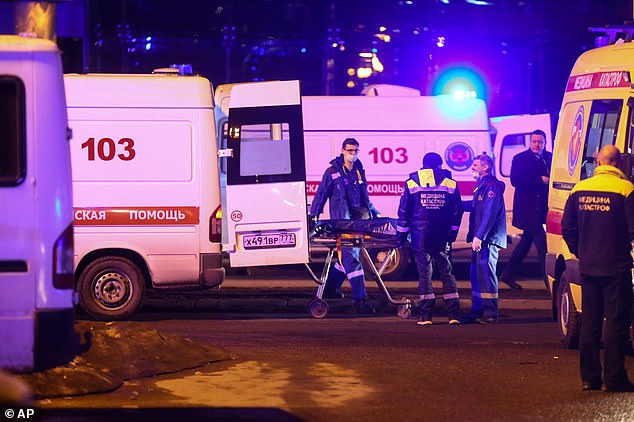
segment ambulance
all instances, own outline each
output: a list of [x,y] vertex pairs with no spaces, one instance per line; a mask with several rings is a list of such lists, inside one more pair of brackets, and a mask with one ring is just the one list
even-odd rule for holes
[[[473,98],[456,99],[452,96],[421,96],[419,90],[391,85],[373,85],[366,88],[362,96],[302,96],[308,200],[312,201],[325,170],[333,158],[340,154],[342,141],[349,136],[360,142],[359,158],[365,167],[371,201],[384,217],[396,218],[399,202],[407,176],[421,167],[423,156],[428,152],[437,152],[443,157],[444,167],[452,172],[464,201],[471,202],[476,183],[471,174],[471,165],[475,156],[486,153],[495,157],[497,176],[506,183],[505,200],[507,211],[507,226],[512,240],[517,239],[520,231],[511,226],[513,191],[510,181],[510,167],[514,155],[527,149],[530,141],[530,133],[536,129],[543,129],[547,136],[547,148],[551,150],[550,118],[549,114],[509,116],[490,119],[484,101]],[[383,275],[385,279],[399,279],[412,261],[408,249],[399,249],[386,267]],[[220,85],[216,90],[216,98],[219,141],[223,142],[227,132],[223,127],[222,117],[230,102],[231,91],[238,85]],[[469,262],[472,251],[466,241],[469,214],[465,213],[457,240],[453,245],[455,261]],[[374,251],[373,256],[379,265],[387,255],[380,251]],[[321,251],[314,247],[310,255],[318,257]],[[320,218],[328,218],[328,206]]]
[[0,289],[0,367],[16,371],[41,370],[64,364],[71,360],[79,351],[79,336],[74,330],[75,311],[73,300],[73,233],[70,154],[60,52],[52,41],[3,34],[0,38],[0,142],[2,152],[0,156]]
[[[221,252],[225,250],[232,266],[272,265],[308,262],[305,175],[299,81],[284,81],[246,85],[234,90],[227,123],[229,136],[226,148],[218,151],[214,114],[213,89],[208,79],[192,75],[185,66],[145,75],[95,74],[65,76],[69,123],[73,133],[71,145],[75,233],[75,277],[80,306],[94,319],[113,320],[128,318],[141,307],[146,289],[208,289],[221,285],[225,275]],[[225,203],[221,204],[218,166],[219,158],[227,172]],[[267,131],[256,138],[245,136],[253,124],[267,127]],[[221,234],[223,218],[230,234],[223,244]]]
[[605,145],[614,144],[623,154],[622,170],[628,177],[632,177],[632,161],[631,156],[634,133],[632,129],[634,122],[634,89],[631,78],[634,70],[634,45],[631,41],[618,43],[587,51],[579,57],[574,65],[567,83],[557,128],[550,181],[549,210],[546,226],[547,232],[547,247],[546,268],[552,300],[553,317],[558,321],[561,342],[567,348],[578,348],[581,319],[581,290],[578,260],[569,250],[562,237],[561,223],[564,207],[572,189],[578,181],[591,177],[597,165],[596,158],[599,150]]

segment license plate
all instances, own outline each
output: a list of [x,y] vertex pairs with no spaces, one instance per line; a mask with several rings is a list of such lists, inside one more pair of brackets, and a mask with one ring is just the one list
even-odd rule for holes
[[294,233],[271,233],[269,234],[245,235],[242,237],[243,247],[246,249],[258,249],[273,248],[294,247],[296,244],[296,238]]

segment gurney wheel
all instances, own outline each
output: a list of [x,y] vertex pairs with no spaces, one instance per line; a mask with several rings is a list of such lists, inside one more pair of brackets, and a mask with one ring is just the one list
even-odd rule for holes
[[327,316],[328,312],[328,304],[323,300],[318,298],[314,298],[309,304],[309,311],[312,317],[317,318],[323,318]]
[[397,314],[400,318],[405,319],[409,319],[411,315],[412,312],[411,307],[408,303],[404,305],[399,305],[397,309]]

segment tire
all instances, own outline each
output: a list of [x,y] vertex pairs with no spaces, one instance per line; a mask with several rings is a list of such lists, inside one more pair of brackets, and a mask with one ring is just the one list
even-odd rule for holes
[[563,272],[557,293],[557,305],[560,339],[563,346],[567,349],[575,349],[579,347],[579,338],[581,323],[581,318],[574,301],[571,291],[567,273]]
[[[409,256],[408,249],[404,248],[399,248],[395,250],[394,258],[385,268],[381,276],[383,280],[400,280],[406,271],[409,263]],[[374,250],[371,256],[378,271],[388,251],[380,251]]]
[[128,318],[136,312],[141,306],[144,293],[145,281],[140,270],[137,265],[127,258],[116,256],[106,256],[91,262],[80,274],[77,287],[80,307],[92,318],[98,320],[123,320]]

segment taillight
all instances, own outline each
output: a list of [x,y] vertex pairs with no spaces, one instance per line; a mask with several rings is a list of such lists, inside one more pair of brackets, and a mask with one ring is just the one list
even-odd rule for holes
[[73,224],[71,223],[58,238],[55,242],[53,250],[53,286],[58,289],[72,289],[74,286],[74,279],[73,275],[74,271],[74,252],[73,229]]
[[222,240],[222,212],[221,205],[219,205],[210,217],[209,226],[209,238],[210,242],[216,243],[220,243]]

